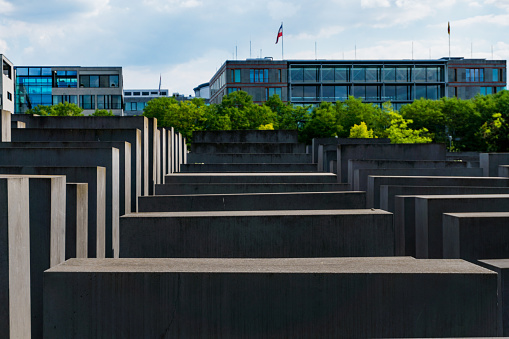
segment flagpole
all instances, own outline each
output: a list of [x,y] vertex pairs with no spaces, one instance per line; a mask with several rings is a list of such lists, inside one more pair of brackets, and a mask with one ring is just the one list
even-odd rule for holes
[[[284,34],[283,30],[284,32],[284,28],[283,28],[282,33],[283,33],[281,39],[282,39],[282,60],[284,60]],[[282,23],[281,21],[281,27],[283,27],[283,21]]]
[[451,56],[450,41],[450,22],[448,22],[448,30],[449,46],[449,59]]

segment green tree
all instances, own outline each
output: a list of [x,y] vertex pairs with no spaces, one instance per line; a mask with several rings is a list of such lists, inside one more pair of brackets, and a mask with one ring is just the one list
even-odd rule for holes
[[37,106],[26,111],[25,114],[34,114],[42,116],[54,115],[54,110],[53,106],[51,106],[37,105]]
[[76,105],[71,103],[66,102],[64,103],[60,103],[56,105],[51,106],[47,106],[39,105],[34,108],[29,110],[24,113],[29,114],[33,114],[55,116],[82,116],[83,109]]
[[368,130],[366,123],[362,122],[361,121],[360,125],[355,125],[350,129],[350,133],[349,138],[374,138],[373,131],[372,129]]
[[509,129],[505,119],[503,118],[501,113],[494,113],[492,118],[485,122],[481,127],[479,133],[484,143],[484,151],[491,152],[505,152],[509,150],[509,144],[508,135]]
[[387,130],[388,136],[393,144],[409,143],[429,143],[433,140],[430,137],[426,136],[427,131],[426,127],[418,130],[413,130],[407,126],[412,123],[411,119],[405,119],[399,114],[394,112],[389,114],[391,119],[391,125]]
[[443,143],[449,140],[448,139],[446,129],[446,118],[441,109],[441,101],[420,98],[412,103],[405,105],[400,109],[400,114],[409,121],[413,121],[409,125],[412,129],[419,130],[424,128],[428,130],[433,141]]
[[[455,97],[451,98],[445,98],[445,97],[440,100],[440,108],[445,118],[445,130],[446,136],[452,138],[454,145],[454,149],[461,151],[468,150],[479,150],[481,146],[481,142],[477,134],[478,131],[483,122],[480,113],[476,111],[474,103],[470,100],[462,100]],[[447,142],[444,140],[440,140],[440,142]]]
[[110,111],[103,109],[98,109],[90,116],[114,116],[113,112],[110,109]]
[[158,97],[148,101],[143,111],[143,116],[146,116],[148,118],[156,118],[158,122],[158,126],[168,127],[162,125],[166,114],[167,114],[178,105],[178,101],[172,97]]
[[335,137],[343,131],[343,127],[338,124],[336,108],[334,105],[328,102],[322,102],[319,106],[314,108],[310,118],[302,129],[301,133],[302,135],[301,140],[307,144],[310,144],[313,138]]

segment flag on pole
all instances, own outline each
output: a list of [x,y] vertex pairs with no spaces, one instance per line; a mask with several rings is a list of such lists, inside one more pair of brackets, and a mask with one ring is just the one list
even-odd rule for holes
[[158,91],[158,95],[160,96],[161,90],[161,75],[160,73],[160,78]]
[[276,43],[274,44],[277,44],[279,40],[279,38],[283,36],[283,26],[282,23],[278,31],[277,36]]
[[448,22],[448,33],[450,36],[450,22]]

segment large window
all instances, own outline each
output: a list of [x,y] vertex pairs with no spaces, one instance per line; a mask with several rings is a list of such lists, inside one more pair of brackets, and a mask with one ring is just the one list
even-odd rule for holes
[[231,72],[231,82],[237,82],[237,83],[241,82],[241,70],[239,69],[232,69]]
[[268,75],[268,69],[250,69],[250,81],[251,83],[258,82],[269,82]]
[[12,68],[7,62],[3,61],[2,69],[3,75],[7,76],[10,79],[12,79]]
[[304,71],[304,82],[315,82],[319,81],[319,69],[315,67],[307,67],[303,69]]
[[477,68],[473,69],[466,69],[466,82],[484,82],[484,69],[480,69]]
[[412,87],[410,86],[398,86],[386,85],[385,88],[385,95],[383,99],[384,100],[391,100],[389,101],[399,100],[403,101],[404,100],[411,100],[412,98]]
[[93,95],[80,95],[80,107],[84,109],[95,109],[95,96]]
[[315,86],[292,86],[291,91],[292,91],[291,95],[292,101],[316,101],[318,98],[318,91],[319,87]]
[[240,88],[230,88],[230,86],[227,90],[228,95],[229,94],[233,92],[239,91],[242,89]]
[[121,107],[121,96],[119,95],[98,95],[97,98],[97,109],[120,109]]
[[290,71],[290,78],[292,82],[302,82],[304,79],[303,68],[291,68]]
[[53,98],[53,105],[56,105],[60,103],[64,103],[66,102],[74,104],[78,104],[76,95],[54,95]]
[[378,86],[364,86],[360,85],[360,86],[356,85],[354,88],[354,97],[359,98],[370,101],[376,100],[380,100],[381,95],[380,94],[380,87]]
[[349,90],[349,86],[323,86],[322,89],[322,100],[325,101],[329,101],[333,102],[338,101],[343,101],[347,99]]
[[57,71],[56,73],[55,86],[59,88],[77,88],[77,71]]
[[80,87],[89,88],[96,88],[119,87],[119,75],[80,75]]
[[266,95],[267,99],[275,94],[277,94],[281,99],[282,95],[282,89],[280,88],[267,88],[266,91]]
[[32,67],[16,68],[16,94],[15,113],[23,113],[27,110],[36,106],[39,105],[49,106],[53,104],[52,95],[52,73],[51,68]]
[[441,95],[441,93],[440,86],[436,85],[430,85],[426,86],[418,85],[419,86],[415,86],[415,95],[416,99],[424,98],[428,99],[437,100]]

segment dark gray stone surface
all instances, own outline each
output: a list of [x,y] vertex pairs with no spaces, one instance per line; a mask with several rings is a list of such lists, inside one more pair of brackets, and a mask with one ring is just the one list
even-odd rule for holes
[[306,153],[304,144],[294,143],[270,143],[266,142],[246,143],[229,143],[193,142],[191,145],[191,152],[194,153],[267,153],[275,154],[282,153]]
[[87,333],[89,337],[111,336],[113,332],[120,337],[153,338],[163,337],[252,338],[275,337],[355,338],[497,336],[497,275],[493,272],[460,260],[429,261],[406,258],[305,258],[301,259],[146,259],[91,260],[74,259],[45,272],[45,338],[69,338],[75,333]]
[[337,178],[335,175],[328,173],[176,173],[167,176],[166,181],[168,183],[337,183]]
[[206,153],[188,153],[188,164],[197,163],[203,163],[207,164],[218,163],[306,163],[311,164],[311,155],[304,153],[296,154],[288,153],[272,154],[250,153],[241,153],[237,154],[223,153],[216,153],[212,154]]
[[492,187],[509,187],[509,178],[466,177],[445,177],[403,176],[368,176],[367,203],[367,208],[379,208],[380,204],[380,185],[387,185],[418,186],[469,186]]
[[0,166],[11,166],[15,165],[22,166],[71,166],[75,167],[80,166],[102,166],[106,168],[106,246],[106,257],[113,257],[115,248],[118,241],[118,228],[119,206],[119,150],[116,148],[97,148],[93,149],[79,148],[0,148]]
[[366,191],[367,187],[368,175],[379,176],[387,175],[398,176],[445,176],[468,177],[482,177],[482,169],[478,168],[453,168],[429,168],[421,169],[417,168],[411,169],[399,169],[395,168],[389,169],[357,169],[354,173],[354,181],[352,187],[353,189],[358,190]]
[[120,256],[126,258],[168,258],[173,257],[244,258],[315,257],[394,256],[394,236],[392,214],[384,211],[358,210],[240,211],[139,213],[120,217]]
[[29,179],[25,177],[0,178],[0,224],[1,228],[0,237],[0,332],[6,338],[30,338],[31,332],[30,273],[30,244],[29,199]]
[[384,138],[340,138],[331,137],[327,138],[313,138],[312,140],[311,151],[312,155],[313,163],[317,163],[318,159],[318,149],[319,145],[336,145],[342,144],[346,145],[351,144],[390,144],[390,139]]
[[137,211],[136,205],[137,197],[141,195],[148,195],[148,176],[144,175],[148,170],[148,162],[144,158],[148,159],[148,148],[143,149],[141,130],[135,128],[127,129],[73,129],[51,128],[33,128],[24,130],[12,130],[12,142],[53,142],[57,141],[68,142],[121,142],[123,141],[131,143],[131,164],[132,168],[131,175],[131,211]]
[[105,234],[106,212],[106,167],[41,167],[19,166],[0,166],[0,174],[44,175],[65,175],[68,182],[79,182],[88,184],[88,248],[87,252],[89,257],[94,257],[105,258]]
[[386,160],[445,160],[446,156],[446,149],[444,144],[367,144],[365,145],[354,144],[350,145],[338,145],[337,157],[338,169],[338,177],[341,182],[346,183],[348,179],[348,160],[354,160],[384,159]]
[[317,164],[305,163],[232,163],[219,163],[217,164],[183,164],[180,166],[181,172],[186,173],[230,172],[316,172],[317,168]]
[[174,184],[156,185],[156,195],[171,195],[194,194],[224,194],[247,193],[267,193],[290,192],[310,192],[333,191],[350,191],[350,184],[324,183],[326,184],[318,183],[307,184],[305,183],[285,183],[281,184],[267,183],[263,183],[259,184],[255,183],[214,184],[200,184],[187,183],[183,184]]
[[239,211],[262,210],[294,210],[347,209],[365,209],[366,204],[365,199],[365,192],[314,192],[316,193],[305,192],[299,193],[291,192],[289,193],[262,193],[240,194],[217,194],[195,195],[171,195],[166,196],[160,195],[155,196],[139,197],[139,212],[161,212],[202,211]]
[[500,165],[498,168],[498,176],[501,177],[509,177],[509,165]]
[[454,195],[432,196],[417,196],[415,202],[416,258],[426,258],[439,259],[443,258],[443,213],[464,212],[500,212],[509,211],[509,194],[501,194],[497,195]]
[[509,153],[480,153],[480,166],[483,170],[484,177],[494,177],[498,176],[498,167],[501,165],[509,165]]
[[475,263],[480,259],[488,258],[493,259],[500,259],[509,258],[509,222],[509,212],[477,212],[475,213],[447,213],[443,215],[443,252],[444,258],[458,258],[470,261]]
[[297,130],[236,130],[234,131],[197,131],[193,132],[193,142],[199,143],[208,142],[218,143],[235,142],[241,143],[270,142],[297,143],[298,134],[297,136]]
[[65,259],[74,258],[88,258],[88,183],[68,183],[66,185],[66,210],[65,233]]

